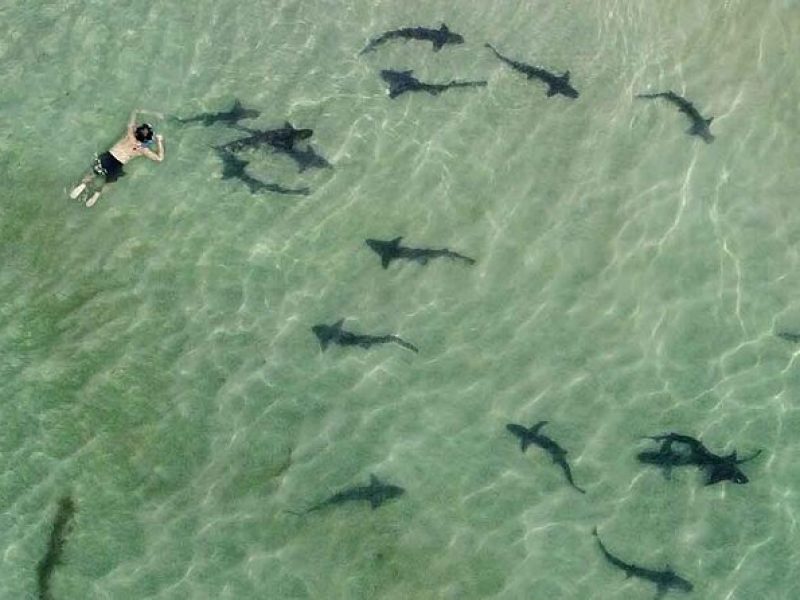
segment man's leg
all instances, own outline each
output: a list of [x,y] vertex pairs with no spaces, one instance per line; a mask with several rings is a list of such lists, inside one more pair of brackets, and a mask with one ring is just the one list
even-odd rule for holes
[[86,207],[91,207],[96,203],[100,196],[102,191],[104,188],[104,186],[99,187],[86,202]]

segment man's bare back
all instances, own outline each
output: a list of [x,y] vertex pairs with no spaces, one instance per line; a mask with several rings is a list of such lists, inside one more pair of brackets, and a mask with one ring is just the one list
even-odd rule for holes
[[[122,166],[138,156],[143,156],[160,163],[164,158],[163,136],[159,135],[153,135],[152,127],[147,124],[136,125],[136,113],[152,111],[137,110],[132,113],[128,123],[125,136],[115,143],[111,149],[98,156],[92,168],[78,185],[72,191],[69,196],[74,199],[79,197],[96,176],[104,177],[104,181],[85,203],[87,207],[92,207],[99,197],[105,183],[112,183],[124,174]],[[150,147],[154,140],[157,145],[155,153]]]

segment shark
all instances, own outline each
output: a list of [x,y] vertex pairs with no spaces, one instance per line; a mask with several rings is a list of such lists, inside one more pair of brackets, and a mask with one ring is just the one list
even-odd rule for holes
[[63,548],[73,520],[76,509],[74,501],[70,497],[66,496],[60,499],[50,535],[47,551],[44,557],[37,565],[37,580],[40,600],[51,600],[50,581],[55,567],[62,563]]
[[239,151],[248,148],[264,145],[268,145],[277,150],[285,151],[292,150],[298,140],[305,140],[310,138],[313,134],[313,129],[297,129],[290,122],[286,121],[283,126],[278,128],[265,130],[259,130],[240,127],[240,129],[250,134],[248,137],[238,139],[220,146],[220,148],[230,151]]
[[776,332],[777,337],[789,342],[794,343],[800,343],[800,333],[786,332]]
[[312,129],[297,129],[291,123],[286,122],[283,127],[267,130],[255,130],[244,128],[239,128],[251,135],[219,146],[218,149],[235,152],[254,147],[267,146],[277,153],[283,154],[294,160],[300,172],[313,168],[332,168],[331,164],[321,155],[309,145],[302,149],[298,148],[297,142],[308,139],[314,134]]
[[332,325],[319,324],[312,327],[312,331],[317,338],[323,351],[327,349],[330,344],[336,344],[342,346],[359,346],[362,348],[367,349],[374,345],[388,343],[395,343],[416,353],[419,352],[418,348],[412,344],[395,335],[390,334],[384,335],[366,335],[356,334],[343,330],[344,319],[341,319]]
[[660,598],[670,590],[674,590],[688,593],[693,590],[693,584],[687,580],[681,577],[669,566],[662,570],[650,569],[626,562],[617,557],[610,552],[601,541],[596,528],[594,528],[592,533],[596,538],[601,551],[608,562],[622,570],[629,577],[635,577],[656,584],[656,599]]
[[[672,432],[647,438],[662,443],[657,451],[645,451],[638,454],[637,458],[642,463],[656,465],[664,469],[666,478],[670,478],[671,472],[674,467],[693,465],[705,470],[706,480],[705,485],[710,485],[724,481],[730,481],[737,484],[746,484],[750,480],[737,466],[757,457],[761,453],[761,449],[746,458],[740,459],[735,451],[728,455],[724,456],[717,455],[708,450],[700,441],[690,436]],[[673,446],[678,443],[677,451]]]
[[369,239],[365,240],[366,245],[374,251],[380,256],[382,266],[385,270],[393,260],[398,260],[403,259],[411,261],[415,261],[422,265],[427,264],[428,260],[443,257],[461,260],[471,265],[475,263],[474,259],[446,249],[436,249],[414,248],[406,247],[399,245],[403,237],[398,237],[388,241]]
[[443,84],[434,84],[421,82],[413,76],[413,70],[400,71],[384,69],[380,73],[381,78],[389,85],[388,96],[393,99],[407,92],[424,91],[434,96],[450,88],[467,87],[483,87],[487,85],[487,81],[453,81]]
[[363,501],[368,502],[373,510],[376,509],[389,500],[396,498],[404,494],[405,490],[401,487],[383,482],[372,473],[368,486],[353,486],[336,493],[319,503],[309,508],[302,513],[293,513],[296,514],[305,514],[328,507],[343,504],[348,502]]
[[194,123],[200,123],[205,126],[209,126],[218,123],[225,123],[231,125],[237,124],[239,120],[248,119],[253,119],[259,117],[261,113],[257,110],[244,108],[240,101],[236,99],[231,110],[213,113],[202,113],[192,117],[184,118],[175,118],[175,120],[183,124]]
[[532,444],[541,448],[547,452],[551,457],[554,463],[559,465],[562,469],[569,484],[575,489],[581,493],[585,493],[585,490],[577,486],[574,482],[570,467],[566,459],[567,451],[550,438],[538,432],[549,422],[547,421],[541,421],[529,428],[517,424],[507,424],[506,429],[520,440],[522,453]]
[[230,152],[217,148],[217,152],[223,163],[222,179],[238,179],[247,186],[251,193],[267,191],[285,195],[308,195],[311,193],[308,187],[298,188],[288,188],[274,183],[264,182],[250,175],[246,172],[246,168],[249,162],[242,159]]
[[490,44],[486,42],[485,47],[491,49],[498,59],[505,63],[515,70],[527,76],[528,79],[539,79],[549,86],[546,95],[550,97],[558,94],[570,98],[574,99],[579,97],[579,93],[570,83],[570,71],[565,71],[561,76],[551,72],[543,68],[530,65],[509,58],[503,55]]
[[388,31],[372,39],[360,53],[363,54],[374,50],[379,46],[393,39],[409,39],[425,41],[430,41],[433,46],[433,50],[437,52],[447,44],[464,44],[464,37],[450,31],[446,24],[442,23],[439,29],[434,29],[422,27],[403,28],[395,30]]
[[693,135],[701,137],[703,141],[709,144],[713,142],[715,138],[710,131],[710,125],[715,117],[704,118],[691,102],[672,91],[663,92],[643,94],[637,94],[635,98],[644,99],[653,99],[662,98],[677,106],[679,111],[687,115],[691,121],[691,125],[687,132],[689,135]]

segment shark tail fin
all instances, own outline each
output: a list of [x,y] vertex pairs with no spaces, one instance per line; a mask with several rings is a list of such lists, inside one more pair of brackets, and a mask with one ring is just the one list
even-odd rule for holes
[[551,87],[547,90],[546,95],[547,97],[551,97],[557,94],[558,93],[556,89],[553,87]]
[[420,350],[415,346],[399,337],[400,336],[393,335],[392,338],[394,342],[403,347],[416,353]]
[[595,537],[599,537],[596,525],[592,530],[592,535]]

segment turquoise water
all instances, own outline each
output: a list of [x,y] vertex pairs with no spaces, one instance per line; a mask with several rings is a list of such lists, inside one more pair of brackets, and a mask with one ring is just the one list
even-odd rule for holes
[[[132,3],[7,0],[0,8],[0,167],[6,178],[0,211],[0,599],[36,598],[36,576],[60,496],[72,495],[78,512],[51,584],[54,599],[286,598],[401,599],[653,598],[654,586],[625,576],[603,559],[590,532],[596,525],[610,551],[653,569],[668,564],[696,585],[689,599],[800,598],[799,347],[773,336],[776,330],[800,331],[798,135],[800,3],[791,1],[371,2],[364,1]],[[242,184],[224,179],[212,145],[238,138],[230,128],[156,124],[166,139],[166,163],[134,162],[92,210],[66,198],[95,153],[115,142],[131,110],[139,106],[180,116],[227,109],[235,97],[263,112],[256,126],[275,126],[286,120],[315,130],[313,144],[336,168],[299,174],[289,160],[255,151],[245,155],[255,176],[315,190],[309,198],[251,194]],[[669,430],[694,434],[715,451],[765,452],[744,467],[751,484],[704,487],[697,470],[677,470],[671,482],[634,460],[643,436]],[[448,247],[479,259],[474,268],[447,261],[382,267],[362,240],[400,236],[411,246]],[[321,351],[309,327],[343,318],[354,332],[397,333],[420,347],[419,356],[393,346]],[[436,25],[443,19],[468,42],[433,54],[428,44],[394,42],[363,58],[356,55],[371,35],[403,25]],[[571,71],[580,99],[551,98],[491,57],[486,40],[514,58]],[[406,489],[406,495],[376,510],[354,503],[299,517],[291,515],[350,485],[365,485],[371,472]],[[414,69],[422,81],[487,78],[488,88],[387,99],[377,71],[384,67]],[[522,455],[504,425],[547,419],[547,433],[568,449],[580,496],[540,449]],[[703,114],[716,115],[711,146],[685,135],[687,119],[666,103],[634,101],[634,93],[672,88],[692,99]]]

